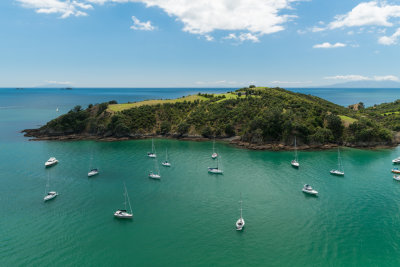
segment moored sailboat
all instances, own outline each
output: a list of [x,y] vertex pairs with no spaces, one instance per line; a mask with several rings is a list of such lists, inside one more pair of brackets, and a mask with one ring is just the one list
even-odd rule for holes
[[240,217],[236,222],[236,230],[240,231],[243,230],[244,226],[245,226],[245,222],[242,215],[242,198],[241,196],[240,205]]
[[[123,219],[132,219],[133,217],[133,215],[132,210],[128,193],[126,187],[125,182],[124,185],[124,209],[118,209],[114,214],[115,217]],[[127,210],[127,202],[129,205],[129,213]]]
[[208,172],[212,174],[223,174],[223,170],[219,167],[219,159],[221,157],[219,157],[215,159],[217,160],[217,166],[215,167],[208,167]]
[[148,178],[157,179],[161,179],[161,177],[159,169],[157,160],[154,160],[154,172],[152,171],[151,170],[148,176],[150,177]]
[[154,140],[152,137],[152,151],[147,153],[148,157],[152,158],[156,158],[156,153],[154,144]]
[[332,169],[330,172],[331,174],[339,176],[344,176],[344,172],[342,164],[340,154],[340,150],[338,146],[338,168],[336,169]]
[[296,168],[300,167],[299,166],[298,158],[297,149],[296,137],[295,136],[294,145],[295,156],[294,158],[291,162],[291,165]]
[[218,153],[215,152],[215,139],[214,137],[213,144],[213,148],[212,159],[216,159],[218,157]]
[[54,199],[57,195],[58,197],[58,193],[55,191],[48,191],[48,189],[50,186],[50,171],[48,174],[48,177],[45,190],[45,195],[44,200],[45,202],[49,200]]
[[162,165],[166,167],[171,167],[171,164],[168,160],[168,152],[166,148],[166,160],[162,162]]

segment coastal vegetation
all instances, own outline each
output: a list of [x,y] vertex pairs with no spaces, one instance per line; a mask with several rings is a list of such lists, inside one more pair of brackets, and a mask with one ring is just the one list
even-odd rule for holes
[[251,86],[222,94],[198,94],[171,100],[149,100],[133,103],[118,104],[114,101],[88,106],[85,110],[78,106],[67,113],[49,122],[41,128],[32,130],[26,130],[26,135],[44,139],[56,139],[60,137],[70,136],[82,138],[88,137],[105,138],[138,138],[157,135],[179,138],[185,137],[202,138],[227,138],[234,137],[241,142],[261,146],[265,144],[278,144],[292,146],[295,135],[300,145],[313,145],[340,144],[350,146],[372,146],[393,144],[395,132],[400,130],[400,101],[366,108],[360,102],[356,108],[347,108],[314,96],[297,93],[280,88],[272,88]]

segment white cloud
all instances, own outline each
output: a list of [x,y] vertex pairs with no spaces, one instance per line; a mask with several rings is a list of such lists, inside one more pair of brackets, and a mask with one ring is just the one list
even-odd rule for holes
[[190,33],[204,35],[209,34],[217,30],[236,31],[244,31],[241,39],[254,41],[258,41],[258,37],[266,34],[270,34],[284,30],[285,28],[284,24],[297,16],[289,14],[284,14],[284,10],[291,10],[291,2],[301,1],[303,0],[213,0],[137,0],[15,0],[22,4],[22,6],[35,9],[39,13],[60,13],[62,17],[87,15],[82,11],[93,7],[89,4],[122,3],[126,3],[131,2],[144,4],[148,7],[158,7],[172,17],[183,23],[183,30]]
[[290,3],[297,0],[221,0],[217,1],[203,0],[130,0],[133,2],[140,2],[144,3],[149,7],[158,7],[164,10],[168,14],[175,17],[184,24],[183,30],[195,34],[207,34],[217,30],[244,30],[254,34],[269,34],[284,30],[283,24],[295,16],[284,14],[281,15],[282,10],[290,8]]
[[336,76],[332,76],[324,77],[324,79],[340,80],[355,81],[368,81],[366,80],[373,81],[399,81],[399,78],[396,76],[392,75],[380,76],[376,76],[370,77],[359,75],[338,75]]
[[325,42],[321,44],[317,44],[312,47],[315,48],[325,48],[323,49],[335,48],[346,47],[347,45],[343,43],[338,42],[334,44],[332,44],[328,42]]
[[389,27],[393,26],[393,23],[389,21],[391,18],[400,17],[400,5],[390,5],[383,1],[373,1],[369,2],[363,2],[359,4],[346,14],[342,15],[337,15],[334,20],[327,26],[331,29],[360,26],[382,26]]
[[47,80],[44,82],[48,85],[71,85],[71,82],[65,81],[55,81]]
[[156,28],[151,24],[151,21],[143,22],[142,22],[134,16],[132,16],[133,24],[130,28],[134,30],[141,30],[148,31],[152,31]]
[[311,31],[314,32],[320,32],[325,30],[325,28],[321,27],[313,26],[315,27],[311,28]]
[[66,18],[70,16],[85,16],[88,14],[81,10],[86,10],[94,8],[89,4],[84,2],[72,1],[50,0],[17,0],[24,8],[30,8],[35,9],[36,13],[53,14],[60,14],[62,18]]
[[236,40],[242,42],[246,41],[259,42],[258,36],[251,33],[242,33],[238,35],[235,34],[235,33],[231,33],[227,36],[223,37],[223,39],[234,40]]
[[396,44],[398,39],[400,36],[400,28],[398,28],[394,34],[390,36],[383,36],[378,39],[378,43],[382,44],[383,45],[392,45]]

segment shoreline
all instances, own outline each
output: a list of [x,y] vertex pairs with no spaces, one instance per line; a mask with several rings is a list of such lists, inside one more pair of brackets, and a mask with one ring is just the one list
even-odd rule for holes
[[[75,134],[59,136],[45,136],[39,137],[32,134],[36,130],[27,129],[20,132],[26,137],[29,137],[29,141],[90,141],[109,142],[113,142],[148,139],[152,138],[165,139],[172,139],[180,141],[188,141],[203,142],[212,141],[212,139],[201,136],[180,136],[180,137],[172,135],[168,136],[160,135],[142,135],[126,137],[101,137],[93,135],[77,135]],[[243,141],[240,140],[240,136],[233,136],[235,137],[223,138],[216,138],[215,140],[227,143],[238,148],[257,151],[294,151],[294,146],[280,143],[275,143],[255,144]],[[297,146],[297,150],[302,151],[313,151],[333,149],[339,147],[346,147],[366,150],[387,149],[391,149],[397,147],[399,143],[385,144],[376,143],[371,145],[366,143],[360,144],[343,144],[341,145],[328,143],[330,144],[321,144],[299,145]]]

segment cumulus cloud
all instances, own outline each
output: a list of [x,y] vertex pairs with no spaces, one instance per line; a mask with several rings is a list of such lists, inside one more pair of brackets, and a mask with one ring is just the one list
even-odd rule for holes
[[258,36],[251,33],[242,33],[238,35],[237,35],[234,33],[230,33],[229,35],[223,38],[224,39],[236,40],[241,42],[246,41],[259,42]]
[[285,29],[285,23],[297,16],[290,14],[284,14],[285,9],[293,13],[290,3],[302,0],[220,0],[216,1],[204,0],[104,0],[15,0],[21,3],[25,7],[33,8],[39,13],[60,13],[63,17],[85,15],[87,14],[81,10],[92,8],[91,4],[120,3],[142,3],[149,7],[158,7],[172,17],[183,23],[183,30],[190,33],[204,35],[209,35],[216,30],[237,31],[245,32],[237,37],[241,39],[257,41],[259,36],[270,34],[281,31]]
[[133,24],[130,28],[134,30],[152,31],[156,28],[151,24],[151,21],[143,22],[142,22],[134,16],[132,16]]
[[325,48],[323,49],[335,48],[346,47],[347,45],[343,43],[338,42],[334,44],[332,44],[328,42],[325,42],[321,44],[317,44],[312,47],[315,48]]
[[377,76],[370,77],[359,75],[335,75],[337,76],[332,76],[324,77],[324,79],[340,80],[353,81],[399,81],[399,79],[398,77],[393,75]]
[[30,8],[35,9],[36,13],[53,14],[60,14],[62,18],[66,18],[72,16],[85,16],[88,14],[84,10],[92,9],[94,7],[86,2],[71,1],[51,0],[15,0],[18,2],[25,8]]
[[385,45],[393,45],[397,43],[398,39],[400,36],[400,28],[398,28],[394,34],[390,36],[383,36],[378,39],[378,43]]
[[388,27],[393,26],[393,23],[389,21],[391,18],[400,17],[400,5],[391,5],[384,2],[373,1],[369,2],[364,2],[359,4],[346,14],[342,15],[337,15],[334,20],[327,26],[331,29],[359,26],[383,26]]

